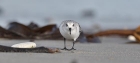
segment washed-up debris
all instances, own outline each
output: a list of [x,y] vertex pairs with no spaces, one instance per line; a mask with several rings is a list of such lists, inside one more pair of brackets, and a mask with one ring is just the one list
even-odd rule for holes
[[95,33],[91,35],[86,36],[88,37],[92,37],[103,36],[115,35],[126,36],[132,35],[134,32],[134,30],[119,30],[115,29],[117,30],[113,29],[115,30],[110,30],[102,31]]
[[42,34],[50,34],[54,33],[57,28],[57,25],[55,24],[52,24],[45,26],[35,29],[34,32]]
[[92,34],[85,36],[90,39],[95,37],[106,36],[117,35],[122,36],[126,36],[133,35],[134,31],[135,30],[105,30],[107,31],[102,31]]
[[51,48],[43,47],[29,48],[15,48],[6,46],[0,45],[0,52],[19,52],[32,53],[59,53],[61,51],[57,48]]
[[36,29],[40,27],[36,24],[37,23],[32,22],[27,26],[31,29]]
[[120,36],[125,37],[127,37],[131,35],[133,35],[134,31],[135,30],[127,30],[119,29],[116,29],[112,30],[107,30],[98,32],[93,34],[87,35],[86,36],[88,40],[89,43],[90,41],[93,42],[99,42],[100,43],[101,42],[99,38],[97,37],[106,36],[112,36],[116,35],[122,37]]
[[15,33],[5,29],[0,26],[0,38],[7,38],[11,39],[15,38],[16,39],[22,39],[23,37]]
[[136,41],[140,43],[140,26],[138,26],[138,29],[137,27],[133,34],[136,39]]
[[34,33],[34,31],[27,26],[24,25],[17,22],[11,22],[9,25],[9,26],[8,30],[17,34],[21,36],[22,37],[26,38],[30,38],[30,39],[37,35],[38,34]]
[[11,47],[18,48],[35,48],[36,47],[36,43],[32,42],[23,42],[25,43],[20,43],[12,45]]
[[129,35],[128,38],[130,41],[136,41],[136,39],[133,35]]
[[57,25],[55,24],[49,24],[51,25],[44,26],[34,30],[33,31],[38,34],[37,37],[37,39],[53,39],[52,35],[54,34],[57,29]]

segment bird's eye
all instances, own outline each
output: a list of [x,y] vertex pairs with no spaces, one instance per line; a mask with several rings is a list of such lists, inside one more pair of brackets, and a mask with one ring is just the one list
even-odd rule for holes
[[73,25],[74,27],[74,24]]
[[66,26],[68,26],[67,23]]

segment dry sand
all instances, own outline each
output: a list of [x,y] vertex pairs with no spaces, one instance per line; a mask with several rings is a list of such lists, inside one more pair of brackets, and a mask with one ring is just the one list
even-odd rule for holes
[[[140,45],[138,44],[125,44],[126,40],[127,42],[128,40],[120,38],[101,38],[103,42],[101,43],[95,43],[87,44],[77,43],[76,42],[75,47],[77,50],[73,51],[62,51],[61,49],[61,53],[52,53],[54,54],[46,53],[10,53],[0,52],[0,63],[139,63],[140,61]],[[38,46],[52,47],[63,48],[63,41],[44,40],[43,40],[38,40],[34,42],[37,43],[37,47]],[[1,39],[0,42],[1,45],[5,45],[10,46],[16,43],[25,42],[29,40],[5,40]],[[68,44],[71,44],[71,42],[68,42],[67,47],[68,46],[69,49],[72,46]]]

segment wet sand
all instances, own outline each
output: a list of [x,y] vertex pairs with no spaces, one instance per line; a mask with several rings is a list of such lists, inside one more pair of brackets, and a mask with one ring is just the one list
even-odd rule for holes
[[[73,51],[67,51],[61,50],[61,53],[52,53],[54,54],[46,53],[12,53],[0,52],[0,62],[3,63],[139,63],[140,61],[140,44],[126,44],[124,43],[128,41],[127,39],[117,38],[100,38],[102,39],[102,43],[83,43],[77,43],[76,42],[75,47],[77,50]],[[37,47],[41,46],[50,47],[63,48],[63,41],[59,40],[58,41],[50,40],[36,40],[35,42],[37,45]],[[3,45],[10,46],[16,43],[19,43],[29,41],[27,40],[8,40],[0,39],[0,44]],[[71,42],[67,42],[68,49],[69,47],[70,49],[72,45],[72,43]],[[69,45],[70,43],[71,45]]]

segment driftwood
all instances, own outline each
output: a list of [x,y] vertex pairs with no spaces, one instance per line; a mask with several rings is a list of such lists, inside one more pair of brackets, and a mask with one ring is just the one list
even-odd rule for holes
[[7,38],[11,39],[15,38],[17,39],[21,39],[24,38],[19,35],[15,33],[5,29],[0,26],[0,38]]
[[136,28],[135,32],[133,34],[137,41],[140,43],[140,26],[137,28]]
[[31,29],[36,29],[40,27],[36,24],[37,23],[32,22],[27,26]]
[[100,36],[104,36],[115,35],[126,36],[133,35],[134,31],[135,30],[108,30],[99,32],[96,33],[91,35],[87,35],[87,38],[91,38]]
[[9,25],[9,26],[8,30],[17,34],[25,38],[34,38],[32,37],[36,36],[36,32],[35,34],[34,31],[30,28],[29,27],[24,25],[17,22],[11,22]]
[[57,27],[56,24],[53,24],[38,28],[37,25],[38,24],[32,23],[28,26],[25,25],[17,22],[11,22],[9,25],[8,31],[9,29],[9,31],[21,36],[22,37],[25,39],[52,39],[53,38],[52,35],[55,31]]
[[48,34],[52,34],[57,28],[57,25],[55,24],[51,24],[40,28],[35,29],[34,32],[42,34],[44,33]]
[[54,49],[44,47],[30,48],[15,48],[6,46],[0,45],[0,52],[25,52],[25,53],[29,52],[30,54],[30,52],[35,53],[51,53],[60,52],[60,50],[56,48]]
[[89,40],[95,37],[102,36],[115,35],[125,36],[128,37],[129,35],[133,35],[136,39],[136,42],[140,43],[140,26],[139,26],[134,30],[108,30],[99,32],[94,34],[88,35],[86,36]]
[[[51,25],[47,25],[33,30],[34,32],[38,34],[37,37],[37,39],[55,39],[55,37],[57,35],[59,35],[59,32],[58,34],[56,33],[57,31],[57,25],[55,24],[49,24]],[[55,36],[54,35],[55,34],[56,34]]]
[[98,36],[111,35],[116,35],[125,36],[132,35],[134,31],[135,30],[106,30],[108,31],[99,32],[95,34],[94,35],[94,36]]
[[[98,37],[102,36],[106,36],[117,35],[121,36],[126,37],[130,35],[133,35],[134,31],[135,30],[119,30],[115,29],[117,30],[108,30],[99,32],[89,35],[86,36],[87,40],[90,41],[91,41],[91,40],[96,42],[100,42],[99,38]],[[98,41],[95,41],[96,40]]]
[[59,40],[63,40],[63,37],[60,33],[59,29],[57,28],[55,32],[50,35],[54,38],[52,39]]

